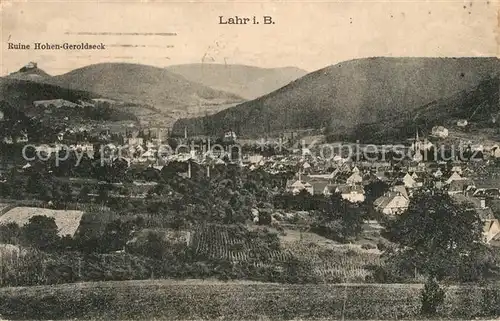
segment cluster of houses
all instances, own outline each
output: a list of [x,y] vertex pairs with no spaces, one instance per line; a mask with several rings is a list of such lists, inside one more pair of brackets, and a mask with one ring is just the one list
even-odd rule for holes
[[389,189],[380,197],[373,202],[373,207],[378,211],[389,216],[401,214],[408,209],[412,196],[419,188],[430,192],[440,190],[447,193],[458,202],[465,205],[467,210],[476,211],[484,224],[483,234],[485,242],[500,241],[500,224],[498,218],[500,214],[500,172],[493,166],[464,163],[449,164],[443,163],[414,163],[402,168],[387,167],[375,170],[368,164],[354,164],[344,163],[329,174],[314,174],[304,175],[301,170],[293,180],[288,181],[286,189],[290,193],[297,194],[304,190],[313,195],[321,195],[328,196],[334,193],[339,193],[343,199],[353,203],[360,203],[365,201],[365,186],[376,181],[383,181],[389,185]]
[[[370,171],[370,168],[362,168],[358,164],[349,169],[349,165],[345,164],[327,175],[305,175],[299,172],[294,179],[289,181],[286,188],[288,192],[295,194],[305,191],[313,195],[321,195],[328,196],[334,193],[339,193],[343,199],[353,203],[360,203],[365,201],[365,185],[378,180],[386,182],[389,186],[389,190],[373,202],[373,207],[378,211],[389,216],[401,214],[408,209],[412,196],[417,189],[436,190],[443,190],[458,202],[464,205],[467,211],[476,211],[484,224],[483,229],[484,242],[500,241],[500,223],[498,219],[500,215],[500,171],[498,176],[492,175],[488,168],[470,168],[468,164],[454,165],[449,171],[439,167],[434,169],[422,163],[414,167],[409,166],[397,172],[390,170],[383,173]],[[487,172],[488,180],[481,175]]]
[[[285,190],[295,195],[305,191],[313,195],[322,195],[326,197],[335,193],[340,194],[343,199],[353,203],[361,203],[366,201],[366,185],[378,181],[387,183],[389,188],[383,195],[373,201],[373,207],[379,212],[389,216],[397,215],[406,211],[415,192],[420,189],[444,191],[461,203],[466,204],[468,210],[477,211],[484,223],[484,231],[485,241],[490,242],[500,237],[500,224],[496,217],[500,217],[500,171],[496,174],[496,167],[485,161],[426,162],[421,157],[421,151],[429,148],[433,144],[419,140],[418,135],[410,148],[415,152],[413,158],[398,162],[376,161],[354,161],[339,155],[328,159],[313,155],[307,148],[303,148],[296,153],[268,156],[249,154],[240,155],[234,163],[252,170],[263,170],[272,174],[283,173],[295,173],[294,178],[287,181]],[[179,173],[191,178],[190,166],[193,162],[207,166],[207,176],[210,176],[210,166],[227,163],[226,155],[231,160],[231,151],[220,151],[216,154],[209,146],[201,150],[190,150],[162,155],[162,147],[166,143],[159,138],[134,136],[125,140],[125,147],[112,143],[105,144],[105,148],[112,154],[120,148],[120,156],[130,165],[135,164],[154,167],[159,170],[170,161],[185,162],[189,164],[187,173]],[[94,146],[88,142],[69,145],[70,149],[94,153]],[[56,145],[42,145],[36,148],[36,152],[57,153],[61,147]],[[493,158],[500,157],[500,147],[487,148],[475,146],[482,151],[490,151]],[[446,136],[446,128],[436,127],[433,131],[434,135]],[[225,138],[237,139],[233,132],[228,132]]]
[[[312,195],[321,195],[328,196],[334,193],[339,193],[343,199],[353,203],[361,203],[366,200],[365,189],[366,185],[378,181],[384,182],[390,187],[382,196],[374,200],[373,207],[378,211],[389,216],[397,215],[406,211],[415,192],[422,189],[431,192],[439,190],[448,194],[458,202],[464,205],[468,211],[474,211],[478,213],[484,224],[483,229],[484,242],[500,241],[500,224],[498,218],[500,214],[500,170],[491,161],[483,161],[425,162],[417,156],[421,154],[416,152],[413,159],[395,164],[380,162],[355,162],[343,159],[326,165],[320,160],[306,160],[303,156],[299,163],[297,173],[294,179],[288,181],[286,187],[287,192],[297,194],[306,191]],[[415,151],[423,150],[427,148],[417,139],[411,148]],[[258,165],[265,166],[266,160],[260,159]],[[491,150],[493,158],[498,148]],[[269,167],[275,167],[281,162],[275,162]]]
[[321,194],[327,196],[337,193],[341,194],[342,198],[354,203],[359,202],[363,202],[365,199],[365,193],[363,185],[363,175],[356,165],[350,172],[348,172],[349,164],[336,169],[332,173],[326,174],[312,174],[306,175],[299,172],[298,177],[287,182],[286,190],[295,195],[304,190],[313,195]]

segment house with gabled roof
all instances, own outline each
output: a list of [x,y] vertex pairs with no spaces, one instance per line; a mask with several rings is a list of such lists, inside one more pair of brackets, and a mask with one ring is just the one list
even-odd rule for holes
[[457,172],[453,172],[451,176],[446,180],[446,183],[449,184],[453,181],[459,181],[465,179],[461,177]]
[[457,202],[463,204],[467,204],[467,210],[474,211],[479,215],[479,217],[483,223],[483,241],[486,243],[490,243],[494,239],[498,239],[500,236],[500,222],[495,216],[491,207],[487,206],[486,199],[469,196],[458,194],[452,196]]
[[439,167],[432,175],[436,178],[441,178],[443,175],[443,173]]
[[335,194],[337,190],[338,185],[336,184],[329,184],[324,188],[323,193],[323,195],[328,196]]
[[365,193],[364,188],[360,185],[344,185],[342,186],[338,186],[336,190],[337,193],[340,193],[342,198],[352,203],[359,203],[364,201],[365,199]]
[[406,173],[402,180],[404,184],[405,187],[410,188],[414,188],[418,187],[418,186],[417,182],[413,176],[408,173]]
[[376,177],[381,181],[387,181],[388,179],[386,175],[385,171],[377,171],[375,174]]
[[338,168],[340,172],[351,173],[351,168],[349,164],[350,163],[345,162],[341,164]]
[[325,190],[329,184],[329,181],[327,180],[313,180],[309,182],[312,186],[314,195],[325,195]]
[[447,191],[449,195],[459,194],[463,194],[467,191],[474,187],[474,183],[472,180],[468,179],[462,179],[460,180],[454,180],[449,183],[447,189]]
[[496,158],[500,158],[500,147],[497,145],[493,146],[490,152],[492,157]]
[[400,214],[407,210],[410,202],[408,196],[404,194],[400,188],[395,189],[393,187],[391,190],[385,193],[385,194],[374,201],[374,206],[376,210],[384,214],[389,215],[395,215]]
[[409,196],[408,192],[405,187],[404,185],[396,185],[391,188],[392,191],[397,192],[404,196],[405,197],[409,200]]
[[149,150],[148,150],[143,153],[142,154],[138,159],[139,162],[144,162],[153,161],[155,157],[155,153],[153,151]]
[[307,176],[313,179],[321,179],[330,180],[334,179],[339,172],[338,169],[336,169],[332,172],[327,174],[310,174]]
[[500,176],[497,174],[489,172],[488,176],[483,177],[479,177],[475,180],[477,189],[499,189],[500,187]]
[[363,182],[363,179],[359,172],[355,172],[347,178],[346,183],[349,184],[359,184]]
[[295,195],[299,193],[303,190],[305,190],[311,194],[312,196],[314,192],[313,187],[310,183],[300,180],[295,180],[287,183],[287,191],[292,193]]
[[472,196],[477,197],[482,197],[495,198],[500,199],[500,188],[498,187],[494,187],[488,186],[486,185],[478,184],[472,194]]

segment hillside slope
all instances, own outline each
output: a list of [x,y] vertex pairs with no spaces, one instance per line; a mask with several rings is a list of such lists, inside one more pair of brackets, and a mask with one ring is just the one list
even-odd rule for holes
[[[462,130],[456,127],[457,121],[463,119],[468,121],[468,126],[466,129],[471,137],[476,133],[483,134],[484,129],[496,129],[500,128],[500,76],[494,77],[485,79],[472,89],[461,91],[449,97],[433,101],[416,109],[412,112],[392,116],[378,122],[369,124],[362,124],[357,127],[355,131],[355,136],[365,142],[392,141],[397,141],[398,138],[408,138],[414,136],[416,128],[424,135],[429,135],[433,126],[444,126],[449,129]],[[335,140],[334,136],[330,140]]]
[[18,108],[24,108],[32,106],[33,101],[41,100],[62,99],[76,103],[81,100],[88,100],[99,97],[99,95],[80,90],[63,88],[51,84],[36,82],[9,77],[1,78],[0,76],[0,101],[5,101]]
[[307,74],[306,71],[295,67],[273,68],[262,68],[244,65],[220,64],[186,64],[184,65],[176,65],[168,67],[167,69],[182,76],[187,79],[202,84],[211,88],[233,93],[247,99],[254,99],[267,94],[282,87],[295,80]]
[[233,129],[240,135],[253,136],[287,130],[305,128],[326,128],[329,133],[352,138],[357,126],[364,123],[375,123],[392,116],[405,115],[422,106],[465,90],[470,90],[486,79],[500,73],[500,64],[498,58],[368,58],[343,62],[311,73],[270,94],[223,111],[211,116],[188,120],[178,120],[174,126],[174,133],[181,133],[186,126],[191,133],[218,135],[224,130]]
[[50,78],[51,76],[43,70],[37,67],[33,68],[29,69],[25,68],[21,68],[19,71],[11,73],[7,76],[5,78],[34,81],[43,82]]
[[[127,121],[136,122],[137,118],[134,114],[110,105],[96,103],[92,99],[100,97],[96,94],[83,91],[64,88],[44,83],[8,78],[0,78],[0,111],[4,117],[0,129],[0,139],[12,135],[16,136],[21,132],[27,132],[30,138],[37,140],[49,137],[50,133],[59,131],[63,128],[73,127],[81,124],[88,125],[90,121],[102,122],[113,121]],[[35,107],[33,102],[41,100],[55,101]],[[62,101],[67,101],[61,106],[55,106]]]
[[171,111],[175,109],[184,109],[188,106],[225,103],[233,103],[243,100],[236,95],[212,89],[197,83],[189,81],[184,78],[165,69],[136,64],[118,63],[101,63],[80,68],[59,76],[54,76],[50,82],[63,87],[78,89],[96,93],[103,96],[124,101],[150,105],[162,111]]

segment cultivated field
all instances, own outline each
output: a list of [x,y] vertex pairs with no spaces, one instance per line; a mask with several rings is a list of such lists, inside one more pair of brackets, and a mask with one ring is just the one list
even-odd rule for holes
[[31,217],[38,215],[50,217],[54,218],[59,230],[58,232],[60,236],[68,235],[73,236],[78,228],[83,212],[84,211],[70,210],[56,210],[33,207],[15,207],[15,208],[8,210],[4,215],[0,216],[0,224],[4,224],[14,222],[21,226],[25,225]]
[[7,212],[14,207],[14,205],[10,203],[0,203],[0,216],[1,216]]
[[303,262],[308,262],[312,268],[312,272],[325,282],[335,283],[342,282],[364,282],[368,276],[372,274],[373,267],[382,265],[380,257],[381,253],[378,249],[363,249],[360,244],[341,244],[314,233],[287,229],[284,236],[280,236],[280,240],[282,248],[296,258]]
[[234,263],[251,261],[258,265],[280,266],[284,263],[292,261],[299,261],[311,267],[306,271],[317,280],[328,283],[351,282],[365,282],[366,278],[372,274],[373,267],[381,265],[380,253],[377,249],[365,250],[356,244],[340,244],[310,232],[300,232],[292,230],[286,230],[286,235],[280,236],[275,241],[270,243],[270,239],[256,230],[251,231],[234,229],[220,225],[210,224],[198,226],[193,232],[190,245],[200,259],[219,260],[227,260]]
[[[204,320],[211,319],[238,320],[343,319],[415,319],[419,314],[421,285],[381,284],[294,285],[248,282],[146,280],[148,281],[135,281],[83,283],[48,286],[9,288],[0,289],[0,310],[4,319],[91,319],[108,320],[127,319]],[[500,287],[493,288],[467,287],[448,287],[444,306],[440,311],[442,318],[468,318],[500,315]]]
[[190,245],[199,257],[216,260],[219,259],[228,260],[234,262],[245,262],[251,259],[258,259],[264,261],[282,262],[291,257],[291,253],[280,250],[278,239],[274,245],[270,243],[272,239],[268,238],[264,235],[260,235],[255,231],[249,231],[243,228],[230,227],[215,224],[199,225],[193,232]]
[[335,248],[325,248],[313,243],[308,243],[301,241],[285,242],[283,246],[285,250],[301,261],[309,263],[312,268],[312,272],[325,282],[364,282],[372,273],[368,267],[381,266],[380,254],[357,247],[340,246]]

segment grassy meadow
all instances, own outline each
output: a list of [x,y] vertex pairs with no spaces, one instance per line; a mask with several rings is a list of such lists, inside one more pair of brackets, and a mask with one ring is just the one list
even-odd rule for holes
[[[164,280],[144,280],[142,281],[119,281],[78,283],[46,286],[0,288],[0,305],[1,317],[9,319],[85,319],[108,320],[141,319],[190,320],[196,319],[251,320],[279,319],[283,320],[316,319],[414,319],[419,317],[421,284],[317,284],[299,285],[264,283],[245,281],[232,282],[189,280],[184,281]],[[446,289],[447,293],[445,303],[439,312],[443,318],[472,318],[485,316],[500,312],[500,287],[461,287],[451,286]]]

